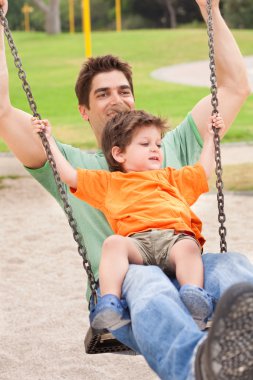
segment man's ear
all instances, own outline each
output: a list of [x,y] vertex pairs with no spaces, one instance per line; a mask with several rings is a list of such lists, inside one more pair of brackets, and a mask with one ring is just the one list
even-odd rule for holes
[[121,149],[117,146],[114,146],[111,151],[111,153],[114,159],[119,163],[124,163],[125,161],[125,156]]
[[88,121],[89,119],[87,112],[87,108],[83,105],[79,105],[78,108],[80,113],[82,117],[85,121]]

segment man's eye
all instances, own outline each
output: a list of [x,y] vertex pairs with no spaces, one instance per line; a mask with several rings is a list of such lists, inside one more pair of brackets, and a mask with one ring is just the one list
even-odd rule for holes
[[128,96],[132,93],[128,90],[125,90],[120,93],[123,95]]
[[97,97],[100,98],[102,98],[106,96],[106,94],[104,91],[103,93],[99,93]]

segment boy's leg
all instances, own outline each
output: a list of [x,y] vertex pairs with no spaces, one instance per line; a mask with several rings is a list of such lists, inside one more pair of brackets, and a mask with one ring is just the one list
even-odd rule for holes
[[181,286],[186,285],[192,284],[203,288],[204,280],[204,274],[203,263],[201,257],[201,250],[198,244],[194,239],[185,237],[185,238],[178,240],[171,248],[169,254],[169,264],[172,268],[176,275],[176,277]]
[[136,246],[130,238],[117,235],[112,235],[104,241],[102,248],[102,252],[101,259],[99,267],[99,279],[101,296],[104,296],[106,294],[112,294],[120,298],[121,294],[122,284],[128,269],[129,263],[138,264],[143,264],[142,258]]
[[175,243],[170,250],[169,255],[169,261],[176,274],[176,277],[181,287],[179,292],[181,299],[188,309],[200,329],[204,331],[208,319],[211,315],[214,307],[212,297],[203,289],[204,279],[204,271],[200,247],[194,239],[182,236],[182,238]]
[[123,281],[129,266],[129,262],[133,262],[138,264],[142,264],[142,259],[134,243],[129,238],[116,235],[112,235],[105,240],[102,249],[102,255],[99,270],[99,277],[101,297],[98,298],[98,303],[91,307],[90,318],[91,326],[95,329],[102,329],[119,328],[130,323],[130,317],[126,306],[121,301],[121,290]]

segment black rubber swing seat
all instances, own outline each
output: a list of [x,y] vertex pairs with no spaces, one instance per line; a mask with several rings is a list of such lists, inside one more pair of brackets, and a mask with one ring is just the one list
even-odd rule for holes
[[85,350],[87,354],[91,354],[112,353],[122,353],[128,355],[137,355],[134,351],[127,346],[118,341],[111,333],[106,330],[100,331],[101,330],[96,330],[90,327],[86,335],[84,340]]

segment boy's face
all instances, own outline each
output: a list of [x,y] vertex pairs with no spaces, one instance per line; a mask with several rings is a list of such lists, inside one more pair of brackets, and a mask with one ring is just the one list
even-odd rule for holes
[[125,172],[136,171],[156,170],[161,168],[163,159],[163,155],[161,145],[162,138],[161,137],[161,131],[155,126],[152,125],[148,126],[144,126],[139,128],[134,135],[130,144],[126,147],[125,152],[121,152],[122,166]]
[[97,139],[99,145],[100,145],[102,132],[108,120],[112,118],[117,112],[128,111],[134,109],[134,99],[127,79],[121,71],[114,70],[114,71],[97,74],[93,79],[89,99],[89,109],[83,105],[78,107],[84,119],[89,120],[89,121]]

